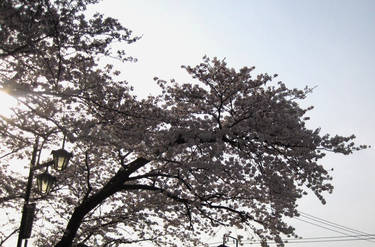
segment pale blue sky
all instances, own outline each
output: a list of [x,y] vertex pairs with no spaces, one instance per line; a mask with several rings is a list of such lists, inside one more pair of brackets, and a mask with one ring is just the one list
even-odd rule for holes
[[[313,105],[317,107],[309,114],[312,118],[309,126],[322,127],[323,132],[346,135],[354,133],[358,138],[358,143],[375,145],[374,125],[375,89],[374,77],[375,37],[375,1],[369,0],[263,0],[233,1],[195,0],[186,1],[158,0],[106,0],[98,7],[108,15],[119,18],[122,23],[144,37],[129,48],[129,53],[139,59],[139,63],[123,65],[122,70],[125,78],[133,85],[140,96],[157,93],[157,89],[152,79],[155,75],[164,79],[175,78],[187,83],[190,79],[179,67],[183,64],[194,65],[200,62],[203,55],[225,57],[229,65],[238,68],[242,66],[256,66],[258,72],[277,73],[289,87],[317,86],[314,92],[306,101],[306,105]],[[312,196],[302,200],[300,210],[342,225],[375,234],[375,196],[373,191],[375,187],[375,148],[348,156],[330,155],[324,161],[325,166],[334,168],[334,184],[336,188],[333,194],[326,196],[328,205],[323,206]],[[305,237],[335,236],[339,234],[296,221],[298,233]],[[361,247],[375,246],[375,242],[356,241],[309,244],[297,244],[297,246],[322,246],[343,247],[356,246]],[[209,241],[216,242],[222,240],[220,236]]]

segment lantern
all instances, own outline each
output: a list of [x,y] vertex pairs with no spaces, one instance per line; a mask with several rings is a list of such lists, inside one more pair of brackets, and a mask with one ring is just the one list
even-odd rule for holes
[[37,184],[39,192],[43,194],[47,194],[51,191],[52,187],[56,180],[55,176],[50,175],[47,171],[43,173],[38,175],[37,176]]
[[60,150],[56,150],[52,151],[53,158],[54,164],[54,168],[59,171],[60,171],[64,170],[67,166],[70,159],[73,155],[67,151],[63,149],[58,149]]

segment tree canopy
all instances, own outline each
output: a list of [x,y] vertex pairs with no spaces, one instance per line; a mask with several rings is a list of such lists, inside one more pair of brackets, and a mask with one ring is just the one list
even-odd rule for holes
[[[366,147],[353,144],[354,136],[345,137],[319,133],[320,129],[306,128],[307,113],[312,107],[305,109],[298,105],[312,89],[289,89],[283,82],[274,82],[276,75],[260,74],[254,75],[254,67],[243,67],[239,71],[229,67],[224,60],[205,57],[198,66],[182,66],[192,76],[192,82],[185,83],[154,78],[162,93],[139,100],[128,83],[118,79],[119,72],[110,64],[104,64],[99,60],[105,57],[127,61],[133,60],[122,48],[138,39],[115,19],[98,14],[89,17],[85,12],[87,5],[99,2],[95,0],[3,0],[0,4],[0,88],[17,98],[18,104],[11,116],[0,116],[1,154],[0,206],[3,210],[20,209],[24,192],[25,178],[21,176],[14,178],[9,162],[15,158],[29,160],[36,140],[41,140],[38,147],[39,152],[55,149],[60,146],[64,135],[74,154],[69,170],[58,175],[58,182],[51,195],[43,196],[34,191],[33,198],[37,202],[38,212],[34,223],[33,234],[37,246],[69,247],[81,243],[90,246],[123,246],[134,243],[150,242],[163,246],[176,246],[176,239],[186,246],[200,243],[200,233],[213,234],[220,225],[250,229],[266,243],[267,239],[274,239],[282,245],[281,235],[294,235],[294,229],[286,223],[285,218],[297,216],[297,200],[311,191],[324,203],[323,193],[332,191],[331,176],[320,162],[327,152],[348,154]],[[0,241],[5,241],[8,232],[2,231]],[[20,223],[16,222],[6,222],[17,229]],[[115,49],[114,42],[125,45],[120,49]]]

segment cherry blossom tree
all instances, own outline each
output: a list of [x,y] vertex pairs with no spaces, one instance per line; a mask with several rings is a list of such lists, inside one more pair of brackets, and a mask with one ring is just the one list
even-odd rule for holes
[[[254,67],[244,67],[238,70],[228,67],[224,60],[204,57],[202,63],[194,67],[182,66],[192,77],[192,82],[186,83],[156,79],[162,94],[139,100],[126,82],[118,79],[119,73],[113,67],[99,62],[104,57],[128,61],[134,59],[121,50],[115,49],[113,43],[129,44],[139,39],[114,19],[97,14],[90,16],[84,13],[88,4],[94,4],[97,0],[3,0],[0,4],[0,79],[1,88],[17,98],[19,105],[13,109],[13,116],[0,116],[1,150],[0,206],[4,211],[21,208],[26,178],[13,174],[8,163],[16,158],[26,160],[30,159],[32,148],[37,139],[41,141],[38,147],[39,152],[58,148],[64,136],[75,155],[67,172],[58,174],[58,181],[51,194],[41,195],[34,191],[33,196],[38,208],[33,231],[36,246],[68,247],[80,244],[91,246],[123,246],[148,242],[161,246],[177,246],[177,240],[187,246],[200,244],[200,234],[214,234],[216,229],[221,226],[251,229],[266,244],[267,239],[273,239],[282,245],[281,235],[294,236],[294,229],[286,223],[286,218],[297,216],[297,200],[310,191],[324,203],[323,193],[332,192],[331,175],[320,162],[327,152],[347,154],[367,147],[353,144],[354,136],[345,137],[319,133],[321,129],[308,129],[305,124],[308,119],[306,113],[313,108],[303,109],[299,104],[312,89],[290,89],[280,82],[274,82],[276,76],[265,74],[254,75]],[[16,232],[19,222],[6,222],[14,227],[8,232],[1,232],[0,241],[5,241],[10,232]]]

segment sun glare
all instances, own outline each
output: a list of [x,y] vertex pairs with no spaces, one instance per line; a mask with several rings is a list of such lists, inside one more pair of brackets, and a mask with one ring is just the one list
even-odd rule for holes
[[11,96],[4,92],[0,90],[0,115],[7,117],[8,117],[12,114],[11,107],[12,107],[16,106],[17,102],[17,100]]

